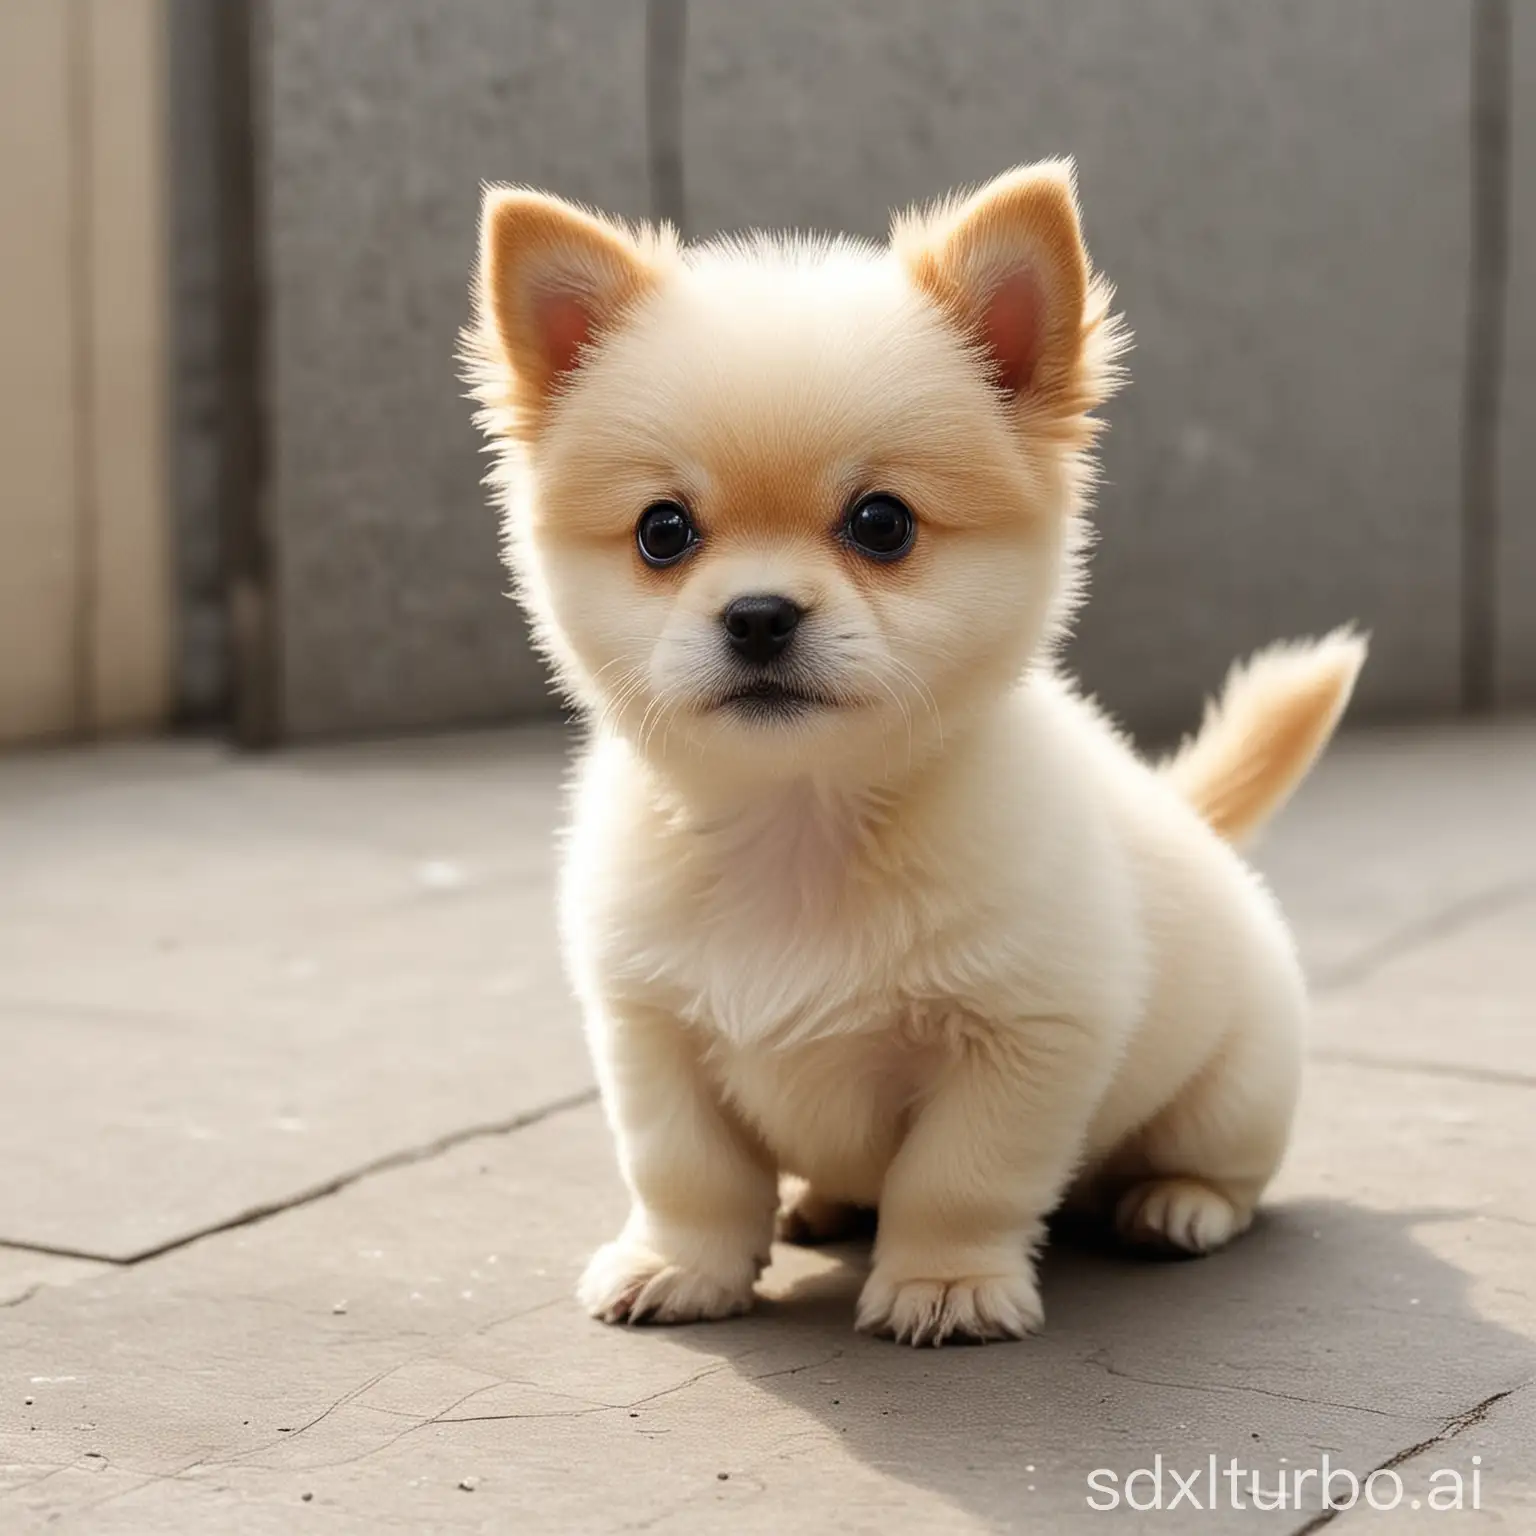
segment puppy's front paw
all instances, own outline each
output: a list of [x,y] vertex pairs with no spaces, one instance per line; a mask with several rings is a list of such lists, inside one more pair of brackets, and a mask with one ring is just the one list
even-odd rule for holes
[[1252,1220],[1252,1211],[1240,1211],[1224,1194],[1199,1180],[1184,1178],[1149,1180],[1130,1188],[1116,1205],[1115,1224],[1121,1238],[1131,1244],[1198,1255],[1217,1249],[1245,1230]]
[[672,1263],[645,1247],[622,1238],[600,1247],[589,1263],[577,1288],[578,1299],[589,1315],[608,1323],[683,1323],[744,1313],[753,1305],[755,1269],[727,1274],[712,1274],[703,1269]]
[[1028,1267],[1002,1274],[933,1279],[896,1277],[878,1264],[863,1288],[858,1306],[857,1328],[905,1343],[938,1346],[952,1339],[980,1342],[1021,1338],[1041,1328],[1045,1317],[1035,1281]]

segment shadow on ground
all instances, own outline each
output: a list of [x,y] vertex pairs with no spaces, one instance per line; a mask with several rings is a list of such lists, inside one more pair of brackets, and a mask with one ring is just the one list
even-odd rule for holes
[[[1106,1527],[1086,1501],[1163,1455],[1165,1470],[1240,1464],[1239,1495],[1247,1504],[1249,1469],[1267,1495],[1322,1459],[1366,1473],[1437,1435],[1445,1435],[1443,1466],[1459,1467],[1454,1431],[1468,1410],[1536,1374],[1536,1345],[1480,1317],[1469,1300],[1467,1276],[1416,1241],[1415,1230],[1460,1212],[1382,1212],[1330,1200],[1274,1209],[1233,1249],[1201,1261],[1147,1262],[1095,1248],[1074,1234],[1054,1241],[1042,1268],[1048,1323],[1041,1337],[1017,1344],[918,1350],[855,1336],[850,1322],[868,1251],[849,1246],[814,1256],[782,1249],[763,1287],[771,1296],[751,1318],[679,1331],[675,1337],[833,1431],[856,1460],[1001,1528],[1048,1519],[1050,1529]],[[1308,1516],[1292,1508],[1267,1516],[1276,1529],[1303,1529]],[[1318,1510],[1316,1482],[1304,1486],[1303,1510]],[[1086,1483],[1097,1468],[1116,1473],[1117,1482]],[[1217,1473],[1222,1508],[1230,1511],[1229,1482]],[[1144,1517],[1150,1528],[1170,1528],[1166,1515]],[[1253,1529],[1253,1511],[1225,1519]],[[1143,1477],[1137,1498],[1149,1499],[1153,1483]],[[1121,1504],[1119,1522],[1141,1520]],[[1177,1489],[1165,1474],[1165,1503]]]

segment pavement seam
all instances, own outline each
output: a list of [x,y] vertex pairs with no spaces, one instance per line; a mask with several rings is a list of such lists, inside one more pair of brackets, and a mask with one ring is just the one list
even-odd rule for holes
[[1315,997],[1332,996],[1370,979],[1392,962],[1410,955],[1436,941],[1460,933],[1478,921],[1498,915],[1536,896],[1536,879],[1524,877],[1473,894],[1429,914],[1413,919],[1343,962],[1322,969],[1313,977],[1312,990]]
[[[1454,1439],[1466,1430],[1482,1423],[1496,1404],[1533,1385],[1530,1379],[1500,1390],[1447,1421],[1434,1433],[1394,1454],[1379,1464],[1368,1474],[1360,1479],[1362,1486],[1378,1472],[1395,1470],[1426,1450]],[[1324,1509],[1294,1531],[1291,1536],[1308,1536],[1333,1523],[1338,1516],[1350,1513],[1350,1509]]]
[[62,1246],[0,1239],[0,1251],[11,1250],[104,1263],[125,1269],[168,1255],[210,1237],[262,1223],[271,1218],[330,1197],[372,1177],[431,1160],[466,1144],[506,1136],[574,1109],[585,1107],[597,1101],[598,1089],[591,1087],[506,1119],[464,1127],[422,1144],[389,1153],[281,1200],[262,1203],[232,1217],[124,1257]]
[[1434,1076],[1481,1084],[1522,1088],[1536,1088],[1536,1074],[1503,1071],[1498,1069],[1443,1063],[1421,1058],[1387,1058],[1347,1049],[1322,1047],[1309,1051],[1309,1059],[1320,1063],[1345,1065],[1404,1074]]
[[1405,1415],[1359,1403],[1317,1398],[1246,1384],[1211,1382],[1191,1382],[1137,1375],[1115,1365],[1104,1357],[1106,1351],[1100,1350],[1086,1357],[1084,1363],[1102,1370],[1111,1377],[1144,1385],[1172,1390],[1235,1395],[1253,1394],[1314,1407],[1322,1407],[1380,1417],[1402,1419]]

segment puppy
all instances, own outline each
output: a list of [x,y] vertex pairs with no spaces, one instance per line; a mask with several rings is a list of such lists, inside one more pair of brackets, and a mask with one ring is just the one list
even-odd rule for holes
[[1234,850],[1291,792],[1335,728],[1365,651],[1351,634],[1271,651],[1234,673],[1195,741],[1163,765],[1147,764],[1053,666],[1053,648],[1077,601],[1098,406],[1112,390],[1126,338],[1085,255],[1070,165],[1045,162],[895,222],[889,245],[760,235],[683,249],[668,229],[630,229],[527,189],[488,191],[469,351],[517,588],[561,685],[591,718],[564,861],[562,934],[633,1209],[579,1282],[580,1301],[601,1320],[681,1322],[745,1312],[770,1249],[781,1175],[788,1180],[782,1231],[803,1237],[835,1236],[857,1208],[879,1208],[873,1265],[857,1306],[858,1327],[912,1343],[1019,1338],[1043,1322],[1034,1261],[1047,1216],[1066,1199],[1104,1213],[1130,1242],[1204,1254],[1243,1231],[1285,1148],[1296,1093],[1306,994],[1277,906]]

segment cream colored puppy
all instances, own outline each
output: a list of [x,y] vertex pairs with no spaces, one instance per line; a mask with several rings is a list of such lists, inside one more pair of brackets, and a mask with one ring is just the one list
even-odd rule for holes
[[1043,1321],[1033,1262],[1047,1216],[1068,1197],[1103,1209],[1129,1240],[1204,1253],[1244,1230],[1282,1154],[1296,1094],[1305,990],[1280,913],[1231,845],[1283,801],[1333,731],[1365,652],[1349,635],[1268,653],[1234,676],[1197,740],[1169,765],[1149,766],[1052,667],[1052,645],[1076,600],[1095,408],[1112,388],[1122,338],[1081,243],[1070,166],[1054,162],[1008,173],[975,194],[896,220],[890,246],[761,236],[682,249],[667,230],[630,230],[529,190],[488,192],[471,350],[518,589],[562,684],[592,717],[564,866],[563,935],[633,1211],[580,1281],[582,1303],[604,1321],[689,1321],[745,1311],[772,1240],[781,1175],[789,1234],[832,1236],[854,1207],[878,1207],[878,1235],[857,1325],[912,1342],[1019,1337]]

